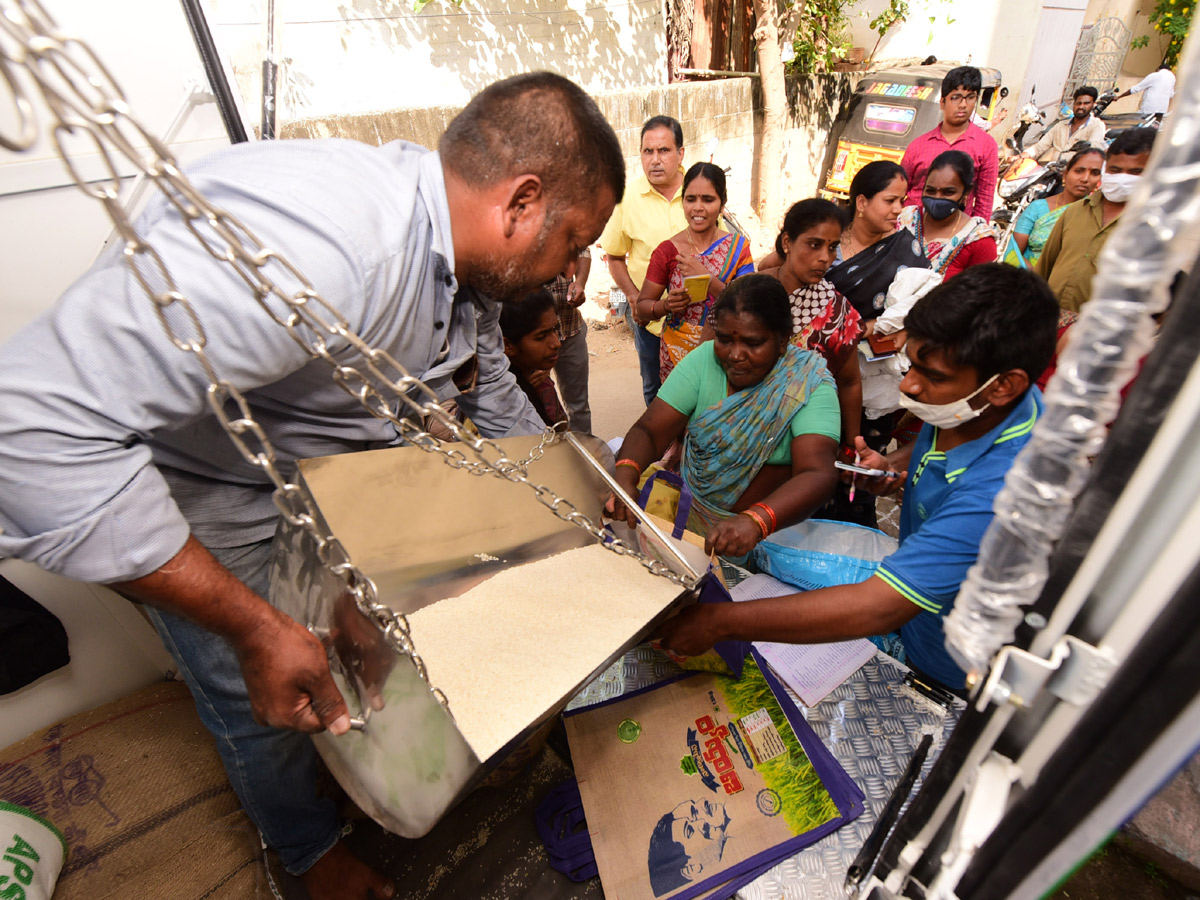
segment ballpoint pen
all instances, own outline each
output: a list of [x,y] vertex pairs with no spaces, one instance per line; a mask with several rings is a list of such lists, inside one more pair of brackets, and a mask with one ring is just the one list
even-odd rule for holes
[[[856,480],[857,475],[853,473],[851,480],[848,501],[854,503]],[[858,467],[861,461],[860,457],[860,453],[856,450],[854,460],[854,465]]]

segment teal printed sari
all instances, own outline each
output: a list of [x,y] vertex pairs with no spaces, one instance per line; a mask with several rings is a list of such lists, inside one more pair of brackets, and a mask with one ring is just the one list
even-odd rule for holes
[[1036,264],[1058,220],[1069,205],[1065,203],[1056,209],[1038,218],[1031,231],[1025,253],[1025,259],[1031,268]]
[[720,403],[694,414],[688,423],[681,474],[695,497],[688,529],[703,535],[715,522],[733,515],[732,508],[790,428],[791,419],[807,402],[813,391],[821,383],[835,384],[823,359],[816,353],[790,345],[761,383],[729,395]]

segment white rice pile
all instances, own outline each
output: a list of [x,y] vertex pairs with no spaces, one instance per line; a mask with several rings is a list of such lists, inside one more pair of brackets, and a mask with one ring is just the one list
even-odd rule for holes
[[425,661],[431,683],[445,692],[460,731],[481,760],[485,760],[562,699],[677,596],[681,589],[666,579],[651,575],[636,561],[593,544],[501,572],[457,598],[448,598],[408,616],[417,653]]

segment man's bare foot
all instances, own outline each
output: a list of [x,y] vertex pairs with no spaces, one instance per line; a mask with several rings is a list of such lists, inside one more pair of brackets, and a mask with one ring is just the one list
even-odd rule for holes
[[339,841],[300,877],[311,900],[386,900],[394,895],[395,889],[390,879],[375,871],[359,860]]

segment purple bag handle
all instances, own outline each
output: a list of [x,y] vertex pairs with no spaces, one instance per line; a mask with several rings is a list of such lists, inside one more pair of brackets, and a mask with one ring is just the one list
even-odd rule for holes
[[685,530],[693,500],[693,494],[678,474],[659,469],[647,479],[640,492],[638,499],[639,506],[645,511],[655,479],[659,479],[680,490],[680,499],[671,536],[676,539],[681,538]]

